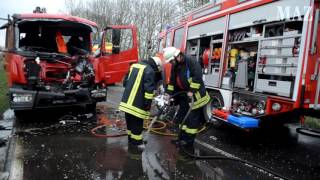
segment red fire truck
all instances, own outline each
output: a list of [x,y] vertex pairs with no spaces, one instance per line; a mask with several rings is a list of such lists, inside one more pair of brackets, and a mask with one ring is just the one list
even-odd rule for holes
[[51,14],[39,12],[35,12],[31,14],[16,14],[9,18],[7,23],[2,26],[1,29],[6,29],[6,40],[4,68],[7,72],[9,89],[9,95],[10,105],[17,115],[30,110],[70,106],[80,105],[85,106],[89,109],[95,107],[96,102],[105,100],[106,96],[106,86],[121,81],[129,69],[130,64],[138,61],[137,37],[136,36],[137,30],[135,26],[111,26],[107,27],[103,30],[100,47],[103,47],[92,53],[92,42],[98,30],[96,23],[82,18],[67,15]]
[[211,96],[211,100],[206,109],[206,118],[216,125],[220,125],[224,122],[246,129],[257,128],[263,123],[278,117],[287,117],[288,121],[292,115],[299,116],[305,113],[319,110],[320,77],[319,66],[320,61],[319,52],[320,39],[317,35],[320,33],[319,22],[320,0],[217,0],[192,11],[188,13],[180,19],[178,25],[164,31],[159,36],[159,53],[164,47],[173,46],[179,48],[186,54],[194,57],[200,62],[203,68],[203,78],[207,89]]

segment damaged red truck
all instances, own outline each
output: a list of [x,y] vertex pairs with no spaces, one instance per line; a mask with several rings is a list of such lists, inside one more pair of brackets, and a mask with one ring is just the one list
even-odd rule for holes
[[106,100],[106,87],[111,84],[121,82],[128,70],[130,65],[138,61],[137,36],[136,38],[137,30],[135,26],[110,26],[105,28],[100,39],[100,48],[96,52],[92,52],[93,40],[99,33],[96,23],[82,18],[66,15],[39,13],[31,14],[15,14],[0,29],[6,29],[6,47],[4,53],[4,67],[7,73],[9,90],[8,94],[11,108],[15,111],[16,115],[20,115],[31,110],[72,106],[81,106],[92,110],[97,102]]

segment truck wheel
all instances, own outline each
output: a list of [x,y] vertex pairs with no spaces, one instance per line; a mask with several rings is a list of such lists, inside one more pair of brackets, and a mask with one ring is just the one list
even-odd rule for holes
[[220,93],[216,91],[213,91],[209,92],[210,99],[209,103],[205,106],[204,110],[204,114],[206,122],[210,122],[215,127],[220,127],[223,123],[219,120],[212,118],[211,119],[212,114],[212,110],[224,107],[224,102],[222,97]]

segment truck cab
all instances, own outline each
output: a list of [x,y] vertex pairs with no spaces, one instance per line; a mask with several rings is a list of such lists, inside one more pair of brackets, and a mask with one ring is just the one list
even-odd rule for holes
[[[93,43],[93,39],[98,33],[98,27],[96,23],[82,18],[66,15],[39,13],[33,13],[31,14],[15,14],[0,29],[6,29],[6,44],[4,52],[5,61],[4,66],[7,73],[9,92],[8,94],[11,108],[17,113],[38,109],[44,109],[71,106],[83,106],[87,108],[95,107],[96,102],[104,101],[106,97],[106,87],[110,84],[120,82],[128,70],[131,63],[138,61],[138,56],[136,30],[135,26],[123,26],[119,27],[115,26],[107,27],[102,33],[102,37],[99,50],[92,52]],[[132,44],[127,48],[122,47],[127,44]],[[123,30],[131,33],[124,35]],[[108,38],[106,37],[109,32]]]

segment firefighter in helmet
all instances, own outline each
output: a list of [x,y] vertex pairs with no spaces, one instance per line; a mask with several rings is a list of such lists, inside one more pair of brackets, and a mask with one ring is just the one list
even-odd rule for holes
[[144,148],[142,130],[143,132],[143,121],[149,118],[150,112],[151,104],[154,94],[154,90],[156,90],[156,83],[162,79],[158,78],[161,77],[162,62],[160,58],[156,57],[152,57],[148,59],[132,65],[130,68],[129,74],[127,78],[125,88],[119,108],[119,110],[125,112],[125,117],[127,125],[128,140],[129,146],[132,145],[131,147],[138,147],[138,149],[143,150]]
[[[200,64],[193,58],[184,54],[178,49],[174,47],[169,47],[164,49],[164,58],[167,62],[172,64],[170,81],[166,88],[166,92],[170,95],[172,95],[178,92],[185,91],[188,93],[182,93],[175,97],[174,101],[179,105],[179,109],[175,121],[179,124],[179,128],[181,128],[181,133],[179,139],[182,145],[193,147],[194,140],[201,122],[201,118],[203,118],[203,107],[211,100],[205,88],[204,83],[202,79],[202,70]],[[194,97],[194,103],[192,109],[183,126],[181,127],[181,124],[185,116],[189,109],[189,101],[190,97]],[[172,142],[177,144],[177,139]]]

